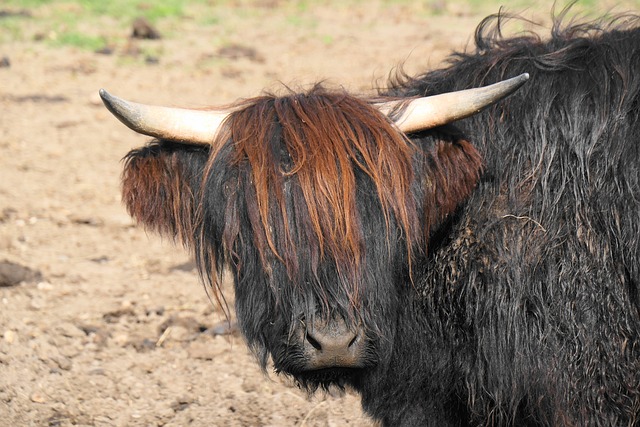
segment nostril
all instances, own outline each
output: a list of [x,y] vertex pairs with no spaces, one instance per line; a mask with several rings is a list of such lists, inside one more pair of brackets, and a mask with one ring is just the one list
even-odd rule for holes
[[359,327],[349,326],[342,318],[335,318],[327,320],[316,320],[311,326],[303,324],[296,335],[296,339],[305,362],[306,369],[312,370],[316,369],[340,367],[361,367],[367,344],[367,339],[363,329]]
[[359,337],[358,333],[357,335],[356,333],[353,338],[351,340],[348,345],[348,348],[352,347],[357,341]]
[[317,350],[320,351],[322,350],[322,345],[311,335],[307,332],[306,335],[306,339],[309,343],[313,347]]
[[317,330],[315,331],[305,331],[305,338],[308,344],[314,349],[319,352],[349,351],[350,349],[359,347],[360,337],[359,333],[337,335],[329,334],[325,334]]

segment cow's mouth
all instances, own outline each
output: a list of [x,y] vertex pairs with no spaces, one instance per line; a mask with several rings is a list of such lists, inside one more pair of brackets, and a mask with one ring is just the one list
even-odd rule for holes
[[337,367],[328,367],[319,369],[307,370],[294,373],[290,373],[301,387],[313,392],[320,388],[324,390],[328,390],[335,387],[343,391],[347,387],[352,386],[356,383],[358,378],[363,374],[365,368]]

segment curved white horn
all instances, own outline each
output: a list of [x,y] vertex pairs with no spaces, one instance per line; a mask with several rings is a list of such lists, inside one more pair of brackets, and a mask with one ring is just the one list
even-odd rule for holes
[[[470,116],[503,99],[517,90],[529,79],[529,74],[525,73],[516,77],[499,82],[495,84],[479,88],[465,90],[414,99],[407,104],[403,113],[394,120],[398,128],[405,133],[415,132],[428,129]],[[383,103],[376,105],[383,114],[387,115],[404,101],[397,100]]]
[[229,112],[177,108],[140,104],[127,101],[110,94],[105,89],[100,89],[99,94],[108,110],[124,124],[136,132],[155,137],[197,144],[211,144],[223,120],[228,116]]

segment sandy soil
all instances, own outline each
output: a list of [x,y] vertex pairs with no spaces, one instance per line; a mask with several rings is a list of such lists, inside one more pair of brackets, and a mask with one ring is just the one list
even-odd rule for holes
[[[161,40],[117,42],[109,56],[32,40],[39,30],[37,15],[27,19],[27,41],[0,44],[0,57],[8,58],[11,65],[0,68],[0,258],[39,271],[42,275],[12,286],[0,287],[0,426],[65,426],[70,425],[127,426],[185,425],[202,426],[369,426],[373,423],[361,412],[357,395],[309,397],[273,373],[264,377],[236,331],[226,331],[224,314],[208,300],[186,251],[137,227],[122,208],[119,192],[120,159],[131,149],[147,140],[120,125],[103,107],[96,93],[100,87],[139,102],[192,106],[219,104],[259,94],[264,88],[276,90],[284,83],[295,88],[321,80],[359,92],[370,92],[401,62],[410,74],[436,66],[452,48],[464,49],[481,17],[454,5],[433,16],[393,2],[375,0],[342,7],[315,6],[296,21],[282,12],[277,2],[258,1],[250,13],[231,7],[223,25],[198,25],[189,18],[170,28],[160,26]],[[120,31],[106,19],[97,31],[108,36]],[[226,295],[233,302],[231,288]]]

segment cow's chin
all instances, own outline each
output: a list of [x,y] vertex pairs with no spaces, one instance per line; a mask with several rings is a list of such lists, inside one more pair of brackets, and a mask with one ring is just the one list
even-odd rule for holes
[[343,391],[347,388],[353,388],[356,383],[360,382],[359,379],[365,373],[365,368],[339,367],[328,367],[324,368],[302,371],[294,373],[286,373],[293,377],[299,387],[305,390],[309,393],[314,393],[319,390],[328,391],[338,390]]
[[277,353],[284,357],[273,357],[274,368],[277,373],[289,377],[294,380],[297,386],[311,394],[317,391],[343,391],[347,388],[357,390],[364,380],[375,368],[379,362],[374,346],[370,343],[362,348],[357,354],[348,355],[344,354],[342,358],[336,356],[333,360],[317,355],[306,353],[300,348],[289,348],[287,352]]

